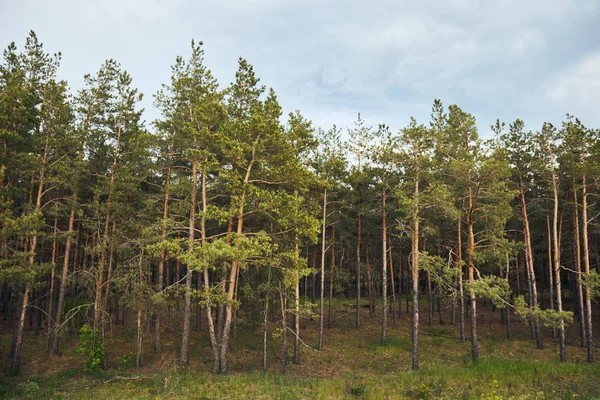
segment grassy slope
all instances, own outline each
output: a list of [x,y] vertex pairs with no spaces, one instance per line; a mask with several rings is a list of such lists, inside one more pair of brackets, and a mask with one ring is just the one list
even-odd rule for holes
[[[482,309],[479,320],[481,362],[476,366],[470,364],[470,342],[460,343],[456,326],[435,324],[429,328],[425,314],[421,338],[421,371],[410,372],[410,318],[404,312],[396,329],[390,325],[388,342],[380,345],[380,311],[371,319],[365,309],[363,329],[357,331],[353,326],[353,317],[344,300],[337,303],[337,317],[333,328],[326,331],[324,352],[318,352],[303,346],[301,366],[291,365],[285,375],[280,374],[280,340],[269,337],[269,371],[264,375],[261,370],[262,334],[249,333],[240,326],[236,332],[231,352],[231,373],[227,377],[215,376],[209,373],[212,363],[206,335],[194,333],[191,345],[192,362],[188,368],[176,367],[179,334],[168,329],[164,333],[163,355],[151,354],[151,335],[146,338],[145,366],[139,370],[132,368],[117,373],[118,358],[133,352],[135,340],[133,327],[115,328],[114,335],[107,334],[107,370],[94,374],[82,373],[83,361],[76,353],[77,338],[67,339],[62,357],[47,357],[44,353],[45,340],[28,331],[24,348],[25,372],[18,377],[0,376],[0,398],[214,398],[315,399],[346,398],[392,399],[399,398],[530,398],[575,398],[579,399],[600,398],[600,363],[585,363],[585,351],[578,347],[576,326],[570,327],[568,335],[568,363],[558,363],[558,345],[556,339],[551,339],[549,330],[544,331],[545,349],[540,352],[529,338],[529,328],[518,322],[514,327],[515,340],[505,340],[505,327],[499,323],[499,311],[491,312],[488,307]],[[308,344],[316,344],[317,320],[303,325],[303,340]],[[10,335],[5,331],[0,337],[0,352],[5,358],[10,344]]]

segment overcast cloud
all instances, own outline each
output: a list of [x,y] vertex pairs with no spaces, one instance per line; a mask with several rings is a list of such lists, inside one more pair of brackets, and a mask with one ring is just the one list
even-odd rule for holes
[[286,112],[298,109],[318,126],[350,126],[359,111],[370,124],[385,123],[398,130],[412,116],[427,123],[433,98],[440,98],[445,105],[455,103],[476,116],[480,130],[485,135],[496,118],[509,122],[517,118],[524,119],[528,129],[537,130],[545,120],[559,125],[566,112],[579,117],[587,126],[600,127],[600,0],[395,1],[241,0],[235,1],[87,0],[0,0],[0,44],[4,49],[13,40],[21,48],[29,30],[33,29],[49,51],[63,51],[63,60],[60,74],[76,90],[81,88],[84,73],[94,73],[106,58],[115,58],[132,74],[135,85],[145,94],[146,120],[152,120],[158,115],[152,108],[152,96],[170,76],[170,66],[177,55],[187,56],[191,38],[204,41],[207,63],[224,88],[234,77],[238,57],[242,56],[252,63],[262,83],[275,89]]

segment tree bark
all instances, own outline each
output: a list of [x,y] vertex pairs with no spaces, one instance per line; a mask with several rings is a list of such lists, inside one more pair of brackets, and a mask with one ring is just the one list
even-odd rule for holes
[[[183,332],[180,358],[180,364],[187,365],[189,361],[189,343],[190,335],[191,311],[192,270],[188,267],[186,272],[185,283]],[[192,188],[190,206],[190,212],[188,236],[188,252],[193,252],[195,241],[195,216],[196,202],[197,180],[197,171],[198,163],[194,160],[192,163]]]
[[[526,261],[526,265],[528,272],[530,291],[530,309],[533,310],[538,307],[538,302],[536,278],[535,273],[533,251],[531,241],[531,235],[526,202],[525,197],[525,191],[522,177],[520,175],[519,180],[520,199],[525,240]],[[537,349],[543,349],[543,341],[538,321],[532,317],[532,321],[536,342]]]
[[574,199],[574,230],[575,254],[576,274],[577,280],[576,285],[578,305],[579,310],[581,345],[583,348],[587,347],[587,341],[586,314],[587,309],[584,305],[584,300],[582,282],[581,259],[581,243],[579,223],[579,207],[576,189],[573,193]]
[[411,252],[412,258],[411,268],[412,282],[413,308],[412,313],[412,370],[419,370],[419,342],[418,338],[419,322],[419,252],[419,181],[417,177],[414,184],[414,197],[413,199],[415,203],[412,218],[412,250]]
[[[559,313],[563,311],[562,304],[562,295],[560,267],[560,243],[558,237],[558,221],[559,217],[558,210],[558,185],[556,173],[553,165],[552,174],[552,181],[554,200],[553,234],[554,271],[556,287],[556,294],[557,310]],[[561,319],[558,331],[559,336],[560,358],[561,362],[566,362],[564,320]]]
[[66,290],[70,256],[71,245],[74,222],[77,200],[77,195],[75,191],[72,195],[71,204],[71,208],[68,226],[67,238],[66,240],[62,271],[57,308],[56,313],[52,351],[54,354],[58,355],[59,351],[59,343],[61,327],[61,323],[64,309],[64,299]]
[[588,196],[586,175],[584,172],[582,179],[582,215],[583,237],[584,270],[586,278],[585,293],[585,310],[587,349],[587,362],[594,362],[594,354],[592,328],[591,288],[590,273],[590,263],[589,252],[588,235],[587,196]]
[[324,320],[324,292],[325,276],[325,272],[326,234],[326,227],[327,205],[327,190],[325,188],[323,198],[323,209],[322,222],[321,255],[321,274],[320,279],[321,283],[320,288],[320,309],[319,326],[318,345],[317,347],[319,351],[323,349]]
[[[170,164],[167,168],[166,172],[165,193],[163,205],[163,214],[161,232],[161,239],[162,241],[166,240],[167,228],[167,224],[169,208],[170,178],[171,173]],[[157,269],[157,293],[162,293],[164,286],[163,278],[166,255],[164,249],[161,253]],[[155,352],[160,354],[161,350],[161,308],[158,307],[155,318]],[[170,163],[172,158],[172,151],[169,151],[168,163]]]
[[382,321],[381,342],[384,343],[386,339],[387,331],[387,251],[387,232],[386,209],[386,194],[383,190],[382,197],[382,298]]

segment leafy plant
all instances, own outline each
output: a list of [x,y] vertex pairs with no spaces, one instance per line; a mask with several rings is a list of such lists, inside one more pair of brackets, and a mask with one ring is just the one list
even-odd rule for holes
[[80,343],[77,352],[85,356],[85,371],[96,371],[100,369],[104,360],[105,354],[104,345],[100,339],[98,330],[90,327],[90,326],[86,324],[81,327],[79,333]]

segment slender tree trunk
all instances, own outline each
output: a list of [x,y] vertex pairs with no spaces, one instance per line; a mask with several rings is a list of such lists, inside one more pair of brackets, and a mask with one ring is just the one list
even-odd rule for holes
[[415,370],[419,369],[419,342],[418,338],[419,322],[419,244],[418,246],[419,238],[419,180],[417,177],[414,184],[414,197],[413,199],[415,203],[412,218],[412,259],[411,267],[412,283],[413,306],[412,319],[412,369]]
[[369,306],[370,316],[373,316],[375,309],[375,304],[373,283],[371,273],[371,268],[369,256],[369,248],[367,245],[366,252],[366,273],[369,301]]
[[58,355],[59,351],[59,343],[62,317],[64,309],[64,299],[66,290],[71,246],[72,237],[75,215],[77,200],[77,195],[74,191],[72,195],[71,204],[71,208],[68,226],[67,236],[64,255],[63,264],[59,294],[55,320],[54,335],[52,350],[54,354]]
[[[553,262],[553,253],[551,227],[550,220],[550,216],[548,212],[546,216],[547,222],[548,249],[548,277],[550,297],[550,309],[555,311],[554,302],[554,295]],[[553,325],[552,330],[552,338],[556,338],[556,329]]]
[[[166,172],[165,193],[163,205],[163,213],[161,233],[161,240],[166,240],[167,228],[167,224],[169,208],[170,180],[171,171],[170,164],[167,168]],[[163,291],[164,285],[163,278],[166,255],[164,249],[161,253],[157,269],[158,278],[157,281],[157,291],[160,295]],[[161,310],[159,306],[155,318],[155,352],[160,354],[161,350]],[[172,151],[169,151],[169,163],[172,158]]]
[[281,305],[282,319],[282,326],[283,330],[282,335],[282,373],[285,373],[287,367],[289,355],[288,354],[287,331],[287,318],[286,301],[280,282],[279,287],[280,301]]
[[[295,300],[294,331],[294,364],[300,364],[300,293],[299,284],[300,280],[299,275],[299,261],[300,257],[299,244],[299,237],[296,233],[295,242],[295,258],[296,262],[295,277],[295,295],[294,300]],[[336,253],[332,252],[332,256]]]
[[397,313],[395,312],[396,298],[395,278],[394,273],[393,265],[392,248],[390,244],[389,249],[389,264],[391,283],[392,295],[391,308],[391,312],[393,323],[394,329],[397,325]]
[[326,227],[327,205],[327,190],[325,188],[323,198],[323,213],[322,217],[321,260],[321,272],[320,279],[321,283],[320,288],[320,311],[319,324],[318,347],[318,351],[323,349],[324,320],[324,295],[325,273],[326,237]]
[[[554,199],[553,237],[554,272],[556,285],[556,290],[557,312],[563,312],[562,303],[562,295],[560,267],[560,243],[558,237],[558,220],[559,216],[558,211],[558,185],[556,173],[553,166],[552,175],[552,179]],[[561,319],[558,331],[559,336],[560,356],[561,363],[566,361],[564,321]]]
[[[506,322],[507,328],[506,326],[507,339],[511,340],[511,334],[510,313],[510,308],[509,304],[507,304],[504,309],[505,309]],[[507,284],[510,288],[509,280],[510,262],[510,260],[509,255],[507,251],[506,256],[506,278]],[[510,295],[507,295],[506,301],[509,302],[510,298]]]
[[433,322],[434,308],[434,304],[432,292],[432,288],[430,272],[429,270],[426,271],[427,281],[427,285],[428,307],[428,326],[432,326]]
[[382,196],[382,287],[382,321],[381,342],[384,343],[386,339],[387,329],[387,252],[387,232],[386,209],[386,194],[384,190]]
[[25,287],[22,298],[21,306],[18,315],[18,319],[13,342],[12,352],[11,371],[19,371],[21,366],[21,354],[23,338],[23,333],[25,322],[26,312],[28,305],[31,286],[30,281],[27,281]]
[[[538,302],[536,278],[535,273],[533,251],[531,241],[531,236],[528,215],[525,197],[525,192],[522,177],[519,177],[520,198],[525,241],[526,261],[526,265],[528,269],[528,273],[530,284],[530,309],[533,310],[538,307]],[[543,349],[543,341],[538,321],[535,319],[532,320],[537,348],[539,349]]]
[[465,315],[464,292],[463,284],[462,249],[462,229],[461,224],[462,220],[460,216],[459,216],[457,224],[457,244],[456,265],[458,281],[459,299],[459,307],[460,339],[463,343],[466,339],[465,330]]
[[115,235],[116,229],[116,219],[113,219],[113,222],[111,232],[111,240],[109,253],[108,270],[107,272],[106,287],[104,298],[104,308],[106,309],[109,298],[110,290],[110,286],[112,277],[112,273],[114,260],[114,247],[116,239]]
[[576,275],[577,279],[576,286],[580,321],[580,325],[581,347],[587,347],[587,338],[586,317],[585,315],[587,310],[584,306],[584,300],[582,282],[581,259],[581,244],[579,222],[579,213],[578,211],[579,207],[576,189],[573,193],[574,197],[574,231]]
[[138,266],[139,279],[140,291],[138,300],[137,319],[137,328],[136,367],[139,368],[142,366],[142,348],[143,332],[142,325],[143,297],[143,291],[142,289],[144,284],[143,263],[143,247],[140,254]]
[[594,354],[592,328],[591,288],[590,273],[589,243],[588,245],[588,227],[587,204],[587,196],[588,196],[586,176],[584,172],[582,180],[582,215],[583,237],[584,270],[586,278],[585,293],[585,310],[587,349],[587,362],[594,362]]
[[335,229],[337,225],[333,224],[332,229],[332,233],[331,256],[330,270],[329,289],[329,294],[328,317],[328,328],[330,329],[332,326],[332,311],[333,289],[334,282],[335,262]]
[[357,238],[356,257],[357,273],[356,277],[357,291],[356,321],[356,328],[359,329],[361,325],[361,251],[360,253],[361,245],[361,199],[359,194],[357,206]]
[[[472,214],[475,206],[473,200],[474,196],[471,188],[469,185],[469,192],[468,196],[469,206],[469,210],[467,216],[468,242],[467,248],[468,250],[468,261],[467,259],[468,276],[470,287],[469,287],[471,307],[471,347],[472,361],[477,364],[478,361],[479,351],[477,333],[477,313],[476,294],[473,286],[475,282],[473,257],[475,249],[475,242],[473,228],[473,221]],[[470,172],[469,174],[469,182],[470,180]]]
[[[184,312],[183,331],[180,359],[181,364],[187,365],[189,361],[189,344],[190,334],[191,312],[192,270],[188,267],[186,272],[185,283]],[[196,202],[197,180],[197,161],[192,161],[192,186],[190,208],[190,212],[188,238],[188,252],[193,252],[195,241],[195,216]]]
[[47,340],[47,353],[50,354],[52,349],[51,338],[51,333],[54,326],[54,322],[52,317],[53,313],[53,304],[55,288],[56,255],[57,253],[57,238],[56,238],[58,230],[58,213],[56,213],[56,206],[55,209],[55,214],[53,232],[53,242],[51,260],[52,267],[51,268],[50,287],[48,301],[48,305],[46,314]]

